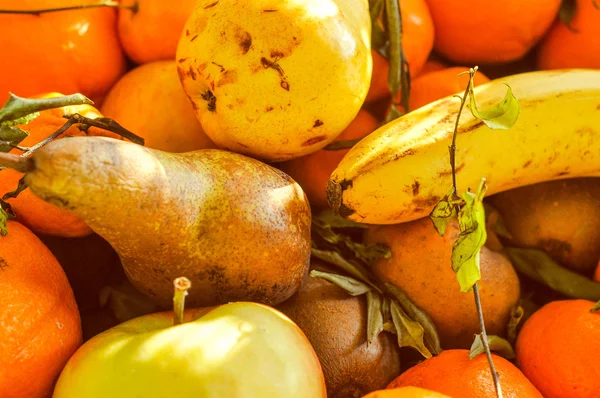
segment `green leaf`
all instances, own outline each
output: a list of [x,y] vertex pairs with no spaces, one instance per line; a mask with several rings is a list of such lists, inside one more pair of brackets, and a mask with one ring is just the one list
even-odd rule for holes
[[415,305],[402,290],[391,284],[387,283],[385,285],[388,290],[394,297],[402,308],[411,319],[419,323],[424,330],[425,344],[429,351],[435,355],[439,354],[442,350],[437,328],[427,313]]
[[86,104],[93,105],[91,100],[79,93],[70,95],[52,98],[45,98],[35,99],[19,97],[9,92],[9,99],[0,110],[0,122],[23,120],[22,118],[37,112],[45,110],[63,107],[65,106]]
[[439,201],[431,212],[429,216],[433,222],[435,228],[440,236],[444,236],[448,224],[457,214],[459,206],[465,202],[461,198],[457,198],[454,192],[454,188],[451,188],[445,196]]
[[371,287],[353,278],[345,276],[316,270],[310,271],[310,276],[320,278],[328,281],[332,283],[345,290],[349,294],[353,296],[358,296],[366,293],[370,291]]
[[[487,339],[490,350],[505,358],[510,360],[515,358],[515,354],[512,345],[506,340],[498,336],[492,335],[488,335]],[[480,334],[476,334],[475,339],[470,349],[469,358],[472,359],[481,354],[485,352],[485,350],[482,338]]]
[[485,214],[483,203],[483,198],[487,190],[487,186],[483,178],[476,194],[467,191],[463,196],[465,203],[458,214],[458,218],[460,233],[458,238],[453,247],[452,254],[452,267],[457,276],[461,292],[466,292],[470,291],[475,283],[480,280],[481,276],[480,271],[480,249],[485,243],[487,235],[486,231]]
[[[14,145],[17,145],[25,139],[29,134],[29,133],[25,131],[18,127],[14,126],[0,125],[0,141],[8,142]],[[13,149],[10,145],[0,144],[0,152],[4,152],[6,153]]]
[[[329,222],[333,222],[332,218],[326,221],[317,217],[312,220],[313,232],[329,243],[335,246],[343,246],[352,251],[355,256],[369,265],[373,265],[377,261],[382,258],[391,258],[391,252],[389,248],[384,245],[379,243],[375,244],[368,244],[355,242],[350,236],[335,232]],[[336,221],[338,226],[351,227],[355,227],[357,223]]]
[[600,311],[600,301],[598,301],[590,310],[590,312],[596,312]]
[[1,207],[0,208],[0,236],[6,236],[8,232],[7,221],[12,218],[8,211],[5,210],[4,206],[3,206]]
[[12,198],[15,198],[23,191],[28,187],[25,181],[25,176],[23,176],[19,181],[16,189],[10,192],[7,192],[1,199],[5,201]]
[[426,358],[432,357],[432,353],[424,346],[424,329],[418,322],[411,320],[397,302],[391,301],[390,309],[394,326],[396,330],[399,347],[411,347],[419,352]]
[[378,293],[371,290],[366,293],[367,301],[367,341],[369,346],[377,338],[380,333],[384,328],[382,309],[383,301],[382,296]]
[[517,99],[514,95],[510,86],[505,83],[507,87],[507,93],[500,103],[487,109],[479,110],[476,103],[473,90],[472,77],[471,79],[469,93],[469,97],[470,103],[469,107],[473,115],[474,116],[484,122],[489,128],[499,130],[506,130],[511,128],[517,121],[520,111],[520,105]]
[[600,301],[600,283],[563,267],[555,262],[543,251],[536,249],[530,249],[506,247],[505,251],[517,271],[536,281],[549,287],[553,290],[571,298],[585,299],[592,301]]
[[329,250],[321,250],[313,247],[311,250],[311,254],[315,257],[330,264],[335,266],[348,274],[352,277],[358,280],[368,284],[373,288],[377,289],[375,284],[371,282],[371,277],[366,269],[358,264],[348,261],[338,252]]
[[13,120],[8,120],[1,123],[1,125],[8,126],[14,126],[20,124],[27,124],[36,118],[39,117],[40,113],[38,112],[34,112],[32,113],[27,115]]
[[510,317],[507,326],[507,340],[511,343],[515,343],[517,335],[517,330],[518,326],[523,318],[524,314],[524,309],[519,304],[511,309]]

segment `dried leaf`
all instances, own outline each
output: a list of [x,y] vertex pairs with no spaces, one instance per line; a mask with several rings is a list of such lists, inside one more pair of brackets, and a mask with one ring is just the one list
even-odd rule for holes
[[512,239],[513,237],[509,230],[503,218],[496,208],[484,201],[484,207],[486,215],[486,223],[491,230],[495,232],[499,236],[508,239]]
[[358,296],[366,293],[371,291],[371,287],[353,278],[345,276],[316,270],[312,270],[310,273],[310,276],[320,278],[328,281],[332,283],[345,290],[349,294],[353,296]]
[[529,249],[506,247],[505,251],[516,270],[532,279],[549,287],[553,290],[571,298],[584,299],[592,301],[600,301],[600,283],[572,271],[556,263],[543,251],[535,249]]
[[516,340],[517,334],[517,330],[518,326],[523,318],[524,314],[524,310],[519,304],[511,309],[510,319],[507,324],[507,339],[512,345]]
[[[510,360],[515,358],[515,354],[512,345],[506,340],[498,336],[492,335],[487,335],[487,339],[490,350],[503,357]],[[476,334],[475,339],[470,349],[469,358],[472,359],[481,354],[485,352],[483,341],[480,334]]]
[[393,296],[395,297],[399,304],[410,318],[420,324],[424,328],[425,344],[429,350],[431,352],[435,355],[439,354],[442,350],[440,341],[437,329],[428,314],[415,305],[402,290],[391,284],[386,283],[386,287]]
[[514,95],[510,86],[506,83],[507,91],[504,98],[499,104],[483,110],[478,110],[473,89],[472,76],[469,91],[469,108],[474,116],[484,122],[490,129],[501,130],[505,130],[509,129],[516,124],[518,118],[520,113],[520,105],[517,99]]
[[311,255],[339,268],[354,278],[368,284],[372,287],[377,289],[376,285],[371,282],[371,278],[366,269],[355,263],[347,260],[339,253],[335,251],[317,249],[313,247],[311,250]]
[[590,310],[590,312],[596,312],[600,311],[600,301],[598,301]]
[[5,201],[12,198],[17,198],[19,194],[23,191],[28,187],[25,181],[25,176],[23,176],[18,182],[16,189],[10,192],[7,192],[1,199]]
[[316,221],[321,227],[326,228],[355,228],[366,229],[369,225],[356,222],[342,217],[337,214],[330,209],[322,211],[318,214],[313,217],[313,221]]
[[81,94],[74,94],[65,96],[50,98],[43,98],[35,99],[19,97],[9,92],[9,99],[0,110],[0,122],[23,120],[27,119],[20,119],[36,112],[73,105],[79,105],[86,104],[93,105],[93,102],[89,99]]
[[485,212],[483,204],[483,198],[487,190],[487,186],[483,178],[476,194],[467,191],[463,196],[465,202],[458,214],[458,218],[460,233],[458,238],[453,247],[452,254],[452,267],[457,276],[461,292],[465,292],[470,291],[475,283],[480,280],[481,276],[480,269],[480,250],[485,243],[487,235],[485,225]]
[[[14,145],[17,145],[23,141],[29,134],[29,133],[16,126],[9,126],[0,124],[0,141],[8,142]],[[13,149],[10,145],[0,144],[0,152],[6,153]]]
[[399,347],[411,347],[419,352],[426,358],[432,357],[431,352],[424,346],[424,329],[418,322],[411,320],[397,302],[392,301],[390,306],[393,323],[397,333]]
[[[577,8],[576,0],[562,0],[561,5],[559,11],[559,19],[570,31],[574,33],[579,33],[571,24],[572,20],[576,14]],[[596,0],[592,0],[593,2]]]
[[383,323],[382,307],[383,301],[381,296],[379,293],[372,291],[368,291],[366,295],[367,299],[367,320],[368,324],[367,329],[367,333],[368,345],[370,345],[378,336],[383,329],[384,328]]
[[451,188],[443,198],[439,201],[431,212],[429,216],[433,222],[435,228],[440,236],[444,236],[447,226],[451,219],[457,215],[458,207],[464,202],[461,198],[457,198],[454,192],[454,188]]

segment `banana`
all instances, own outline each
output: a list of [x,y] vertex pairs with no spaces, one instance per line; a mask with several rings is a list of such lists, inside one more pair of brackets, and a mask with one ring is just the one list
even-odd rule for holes
[[[508,84],[519,101],[521,110],[517,124],[508,130],[492,130],[465,108],[458,124],[456,163],[457,188],[461,193],[469,189],[476,189],[482,178],[487,178],[488,195],[537,182],[587,176],[600,176],[600,70],[571,69],[563,70],[529,72],[497,79],[475,88],[474,93],[479,108],[483,109],[501,101],[507,89],[504,83]],[[391,224],[407,222],[427,216],[452,185],[449,151],[460,101],[450,96],[413,111],[381,127],[355,145],[346,155],[331,175],[327,185],[328,203],[338,214],[355,221],[370,224]]]

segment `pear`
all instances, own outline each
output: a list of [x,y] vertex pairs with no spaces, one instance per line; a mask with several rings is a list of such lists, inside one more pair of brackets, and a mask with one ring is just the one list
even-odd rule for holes
[[266,164],[243,155],[217,149],[207,149],[177,154],[151,149],[121,140],[103,137],[76,137],[54,141],[33,154],[30,161],[26,181],[33,193],[49,203],[77,214],[99,235],[109,242],[120,256],[126,275],[136,288],[150,297],[162,308],[172,305],[172,280],[185,275],[195,287],[187,299],[191,306],[208,306],[234,301],[251,301],[275,305],[289,298],[299,287],[308,270],[310,258],[310,206],[300,186],[288,175]]

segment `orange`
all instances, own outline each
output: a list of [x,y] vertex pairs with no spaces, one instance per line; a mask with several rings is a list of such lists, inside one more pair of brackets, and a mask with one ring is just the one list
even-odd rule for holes
[[547,34],[542,40],[538,50],[537,67],[541,69],[584,68],[600,68],[600,9],[594,5],[594,0],[576,0],[576,12],[570,23],[571,27],[575,32],[571,30],[558,19]]
[[[302,187],[308,198],[312,206],[318,208],[328,208],[326,189],[326,184],[331,174],[338,165],[349,149],[342,149],[340,150],[321,150],[306,156],[298,158],[279,164],[278,167],[289,175]],[[342,140],[350,140],[362,138],[374,131],[378,126],[378,121],[367,111],[363,109],[359,111],[356,117],[344,131],[338,136],[334,142]]]
[[[5,58],[0,64],[0,102],[4,102],[8,97],[8,91],[21,96],[30,96],[45,92],[57,91],[69,94],[79,92],[89,97],[96,102],[100,102],[105,94],[125,70],[125,58],[119,43],[116,30],[116,10],[112,8],[96,8],[92,9],[64,11],[33,15],[0,14],[0,44]],[[0,0],[0,9],[15,10],[31,10],[94,3],[98,0]]]
[[[439,355],[428,359],[410,368],[393,381],[387,388],[396,388],[406,386],[414,386],[429,389],[458,398],[496,398],[496,393],[489,365],[485,354],[481,354],[469,360],[469,351],[465,349],[445,350]],[[541,394],[519,369],[507,360],[492,353],[493,361],[499,376],[504,398],[542,398]]]
[[185,23],[190,15],[197,0],[180,0],[173,2],[162,0],[121,0],[122,5],[131,5],[137,2],[138,7],[136,13],[129,9],[119,9],[118,32],[119,38],[128,57],[138,64],[159,60],[174,60],[178,41],[182,33]]
[[[409,64],[411,77],[417,76],[423,67],[433,47],[434,39],[434,28],[430,13],[425,0],[402,0],[400,3],[401,7],[403,30],[402,44],[408,64]],[[371,81],[371,86],[367,95],[365,102],[371,102],[389,96],[388,79],[389,64],[387,60],[376,51],[372,49],[373,65],[373,69]]]
[[62,269],[53,255],[31,231],[15,221],[8,221],[8,235],[0,238],[0,289],[2,296],[0,303],[0,396],[4,398],[23,397],[34,398],[50,396],[53,386],[63,367],[82,342],[82,336],[79,313],[74,299],[72,290]]
[[428,73],[433,72],[444,69],[450,67],[444,63],[437,60],[431,59],[429,59],[424,65],[420,72],[417,76],[421,76]]
[[590,398],[600,396],[600,313],[589,312],[594,303],[587,300],[561,300],[548,303],[532,315],[524,324],[517,338],[516,346],[517,362],[523,372],[546,398]]
[[[92,231],[80,218],[72,213],[58,208],[38,198],[27,188],[15,198],[8,200],[17,216],[17,220],[37,233],[69,237],[77,237],[89,235]],[[31,134],[20,143],[21,146],[30,147],[49,136],[60,128],[66,121],[63,115],[78,113],[86,117],[92,118],[103,117],[96,109],[88,105],[72,106],[48,110],[40,112],[40,116],[27,124],[18,126]],[[6,193],[15,190],[23,174],[10,169],[0,170],[0,197]],[[64,134],[59,137],[85,135],[77,127],[71,126]],[[114,137],[116,136],[97,128],[90,128],[89,133],[93,135],[104,135]],[[54,97],[62,95],[57,93],[50,93],[36,97]],[[11,153],[22,153],[14,149]]]
[[155,61],[138,67],[125,74],[110,91],[100,110],[104,115],[118,121],[124,127],[145,139],[145,147],[171,152],[184,152],[199,149],[216,147],[203,131],[190,102],[186,96],[179,80],[175,61]]
[[[451,259],[452,247],[459,234],[458,223],[454,221],[450,223],[444,237],[439,236],[430,219],[426,217],[415,221],[393,225],[369,226],[366,231],[365,239],[368,243],[381,242],[390,248],[392,256],[388,259],[380,259],[372,267],[374,274],[381,280],[392,284],[403,290],[414,303],[428,314],[437,328],[443,348],[470,348],[475,335],[480,331],[479,323],[472,293],[462,293],[456,277],[451,267]],[[483,247],[481,251],[481,278],[479,287],[486,327],[489,334],[504,335],[511,310],[517,304],[520,297],[520,286],[518,277],[512,265],[505,256]]]
[[403,387],[391,389],[375,391],[369,394],[364,396],[363,398],[450,398],[449,396],[429,390],[424,389],[416,387],[409,386],[407,387]]
[[480,63],[496,63],[513,61],[522,57],[533,48],[548,30],[556,17],[562,0],[510,0],[500,1],[478,0],[426,0],[430,10],[435,29],[435,50],[454,63],[470,65]]
[[[414,110],[442,98],[456,94],[463,94],[468,82],[469,76],[466,74],[459,77],[458,75],[463,72],[468,71],[469,67],[462,67],[458,66],[439,70],[423,74],[418,77],[411,82],[411,88],[409,100],[410,109]],[[487,77],[480,72],[476,72],[474,79],[475,87],[489,81]]]

